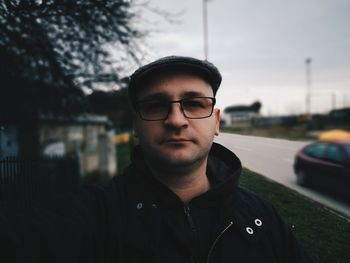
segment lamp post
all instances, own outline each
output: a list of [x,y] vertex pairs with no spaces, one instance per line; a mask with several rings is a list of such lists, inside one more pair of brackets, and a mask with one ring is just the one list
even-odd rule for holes
[[202,0],[203,9],[203,31],[204,49],[204,59],[207,60],[208,60],[208,19],[207,8],[207,4],[208,0]]
[[312,59],[310,58],[306,58],[305,62],[306,68],[306,90],[307,88],[306,97],[306,113],[308,117],[310,116],[311,112],[311,65]]
[[333,93],[331,93],[332,103],[332,105],[331,108],[332,106],[331,110],[335,109],[336,107],[336,95],[333,91]]

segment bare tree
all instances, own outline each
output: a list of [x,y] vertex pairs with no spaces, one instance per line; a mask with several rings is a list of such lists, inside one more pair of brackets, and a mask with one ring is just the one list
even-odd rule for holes
[[[16,64],[8,71],[15,76],[52,83],[59,83],[69,85],[73,82],[88,87],[95,81],[119,80],[118,71],[123,68],[125,61],[138,61],[138,41],[142,35],[132,22],[135,15],[132,6],[132,1],[122,0],[8,0],[0,0],[0,48],[14,59],[20,57],[21,65]],[[108,44],[119,50],[119,57],[109,55]],[[12,60],[4,63],[17,62]]]
[[11,119],[15,116],[23,119],[24,114],[33,116],[43,112],[51,112],[57,114],[69,114],[89,111],[88,101],[82,91],[83,88],[94,89],[96,83],[109,83],[118,84],[125,76],[125,69],[128,65],[138,63],[143,56],[142,47],[139,43],[145,32],[138,29],[138,25],[134,19],[141,19],[136,11],[145,7],[146,3],[138,1],[116,0],[0,0],[0,59],[1,63],[0,72],[0,120]]

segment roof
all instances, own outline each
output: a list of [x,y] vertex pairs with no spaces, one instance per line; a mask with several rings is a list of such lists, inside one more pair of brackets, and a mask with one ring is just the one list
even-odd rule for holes
[[40,121],[45,122],[65,123],[69,123],[90,124],[100,124],[104,125],[109,124],[109,122],[108,117],[103,115],[87,114],[82,114],[74,116],[68,116],[70,117],[64,116],[60,116],[45,114],[41,114],[38,118]]
[[226,107],[224,110],[225,113],[238,112],[253,112],[257,113],[259,112],[262,105],[261,104],[258,100],[250,105],[238,105]]

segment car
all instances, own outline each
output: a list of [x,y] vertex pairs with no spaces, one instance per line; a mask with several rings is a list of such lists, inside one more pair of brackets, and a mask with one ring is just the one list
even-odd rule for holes
[[343,197],[350,198],[350,140],[343,141],[319,141],[306,145],[296,154],[294,164],[294,170],[296,177],[297,184],[304,186],[316,187],[320,187],[324,189],[338,194]]

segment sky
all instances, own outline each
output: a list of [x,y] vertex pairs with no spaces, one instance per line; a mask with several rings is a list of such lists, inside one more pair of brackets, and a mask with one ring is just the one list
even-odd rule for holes
[[[261,114],[267,116],[276,115],[301,114],[306,112],[307,77],[305,60],[311,57],[310,70],[310,80],[311,100],[310,109],[312,113],[326,113],[333,108],[350,107],[350,0],[293,0],[209,0],[207,4],[208,16],[208,59],[218,67],[224,79],[217,95],[217,106],[222,109],[232,105],[248,105],[258,100],[262,103]],[[166,55],[184,55],[204,59],[203,23],[202,0],[149,0],[151,7],[170,13],[169,17],[177,22],[171,23],[163,17],[151,12],[143,14],[146,27],[155,28],[145,41],[150,51],[144,59],[145,64]]]

